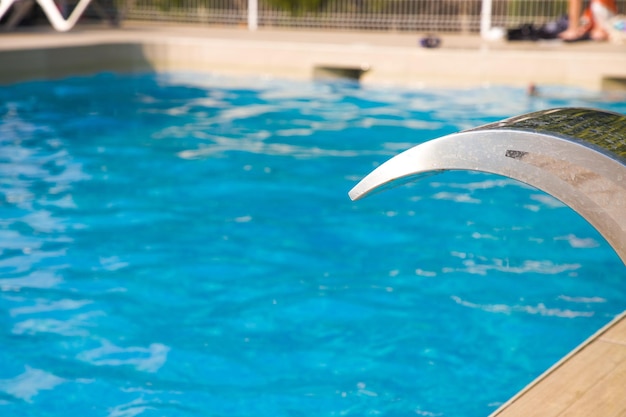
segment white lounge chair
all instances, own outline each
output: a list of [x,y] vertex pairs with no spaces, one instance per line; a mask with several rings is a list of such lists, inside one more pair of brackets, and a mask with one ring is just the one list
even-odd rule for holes
[[[91,2],[91,0],[79,0],[71,14],[67,19],[64,18],[53,0],[35,0],[43,10],[47,18],[55,30],[62,32],[70,31],[75,25]],[[7,25],[9,27],[16,25],[32,6],[33,0],[0,0],[0,19],[4,16],[13,5],[23,6],[16,10],[16,14]]]

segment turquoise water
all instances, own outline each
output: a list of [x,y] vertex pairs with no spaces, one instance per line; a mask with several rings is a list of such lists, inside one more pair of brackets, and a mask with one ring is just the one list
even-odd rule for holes
[[565,105],[598,107],[626,113],[626,104],[576,90],[546,89],[549,98],[528,98],[522,89],[500,87],[466,90],[406,90],[262,80],[243,81],[203,75],[175,74],[102,75],[0,86],[0,414],[8,416],[406,416],[485,416],[626,307],[623,264],[597,232],[574,212],[542,192],[503,177],[465,172],[448,173],[352,203],[346,194],[371,169],[404,149],[429,139],[529,111]]

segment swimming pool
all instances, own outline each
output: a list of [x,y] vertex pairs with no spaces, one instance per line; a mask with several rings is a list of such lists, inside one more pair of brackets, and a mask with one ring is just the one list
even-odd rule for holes
[[485,416],[626,307],[623,264],[597,232],[575,213],[544,193],[500,176],[464,172],[448,173],[357,202],[350,202],[346,192],[378,163],[419,142],[525,112],[564,105],[593,106],[626,113],[626,103],[605,101],[578,90],[553,90],[552,98],[528,98],[521,89],[498,87],[468,90],[409,90],[369,88],[339,83],[287,83],[268,80],[240,80],[186,73],[124,75],[106,74],[0,87],[0,135],[2,180],[0,282],[0,411],[3,415],[66,416],[364,415]]

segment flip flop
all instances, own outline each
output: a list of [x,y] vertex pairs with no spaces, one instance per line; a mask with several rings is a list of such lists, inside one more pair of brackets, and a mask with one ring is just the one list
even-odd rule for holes
[[570,39],[563,39],[563,41],[567,43],[571,43],[583,41],[587,41],[591,40],[591,37],[589,32],[585,32],[585,33],[577,37]]

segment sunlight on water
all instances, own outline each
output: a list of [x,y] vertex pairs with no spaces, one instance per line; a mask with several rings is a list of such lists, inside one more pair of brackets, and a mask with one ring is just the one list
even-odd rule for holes
[[346,192],[375,166],[417,143],[522,113],[561,105],[594,106],[626,113],[626,102],[590,101],[588,93],[568,89],[568,98],[528,98],[521,89],[502,87],[462,90],[410,90],[361,87],[351,84],[304,83],[234,79],[187,73],[108,75],[0,86],[0,414],[5,415],[129,417],[133,416],[348,415],[485,416],[626,307],[622,263],[598,233],[559,201],[526,185],[494,175],[457,172],[430,177],[353,203]]

